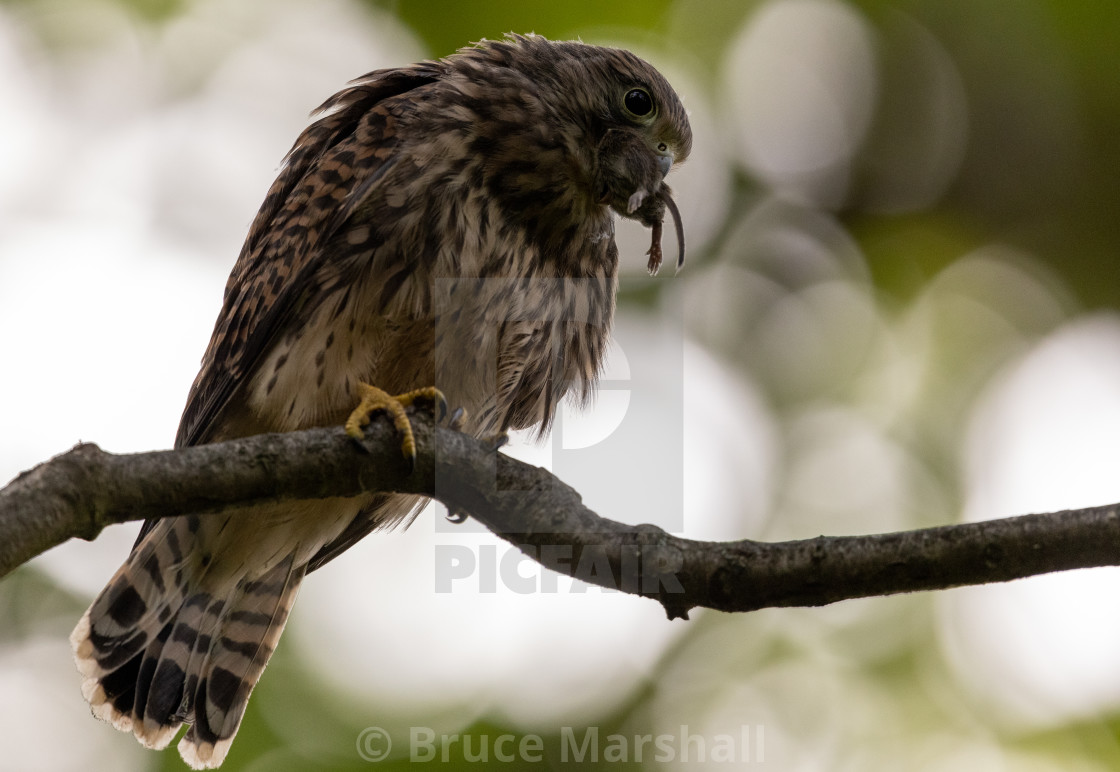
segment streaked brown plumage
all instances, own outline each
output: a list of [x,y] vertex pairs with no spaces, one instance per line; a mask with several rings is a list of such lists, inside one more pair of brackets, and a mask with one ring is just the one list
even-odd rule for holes
[[[506,41],[481,43],[440,61],[369,73],[327,101],[321,116],[298,139],[255,220],[226,288],[223,307],[181,421],[176,447],[266,432],[342,423],[355,405],[360,381],[397,393],[436,384],[452,405],[467,409],[465,430],[478,434],[551,424],[556,403],[569,391],[587,395],[601,366],[613,313],[618,261],[612,210],[655,229],[649,268],[660,262],[659,232],[667,205],[679,221],[662,177],[689,154],[691,136],[686,114],[671,87],[651,66],[626,51],[514,35]],[[278,640],[301,579],[375,528],[402,521],[421,503],[415,496],[374,496],[272,505],[236,516],[188,517],[147,522],[129,558],[90,607],[71,637],[93,712],[151,747],[164,748],[184,722],[192,725],[178,748],[196,769],[222,763],[251,692]]]

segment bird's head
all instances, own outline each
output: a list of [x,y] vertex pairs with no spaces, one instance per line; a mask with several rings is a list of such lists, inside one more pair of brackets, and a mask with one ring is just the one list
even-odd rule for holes
[[608,206],[621,216],[636,220],[653,229],[649,269],[654,274],[661,263],[660,237],[666,209],[673,215],[679,242],[678,269],[684,259],[684,241],[680,215],[664,180],[673,167],[685,161],[691,151],[692,135],[686,111],[674,89],[654,67],[627,50],[561,42],[557,68],[566,91],[571,121],[583,124],[586,134],[580,141],[593,146],[587,171],[592,196],[598,204]]
[[687,117],[677,95],[661,75],[648,64],[626,51],[613,49],[597,49],[602,52],[602,60],[597,63],[603,75],[600,85],[591,88],[590,96],[597,104],[587,106],[598,139],[595,155],[595,181],[599,200],[620,214],[652,226],[664,209],[654,204],[665,177],[674,166],[687,158],[691,148],[691,131]]
[[[666,209],[674,216],[682,262],[684,241],[679,213],[664,180],[669,171],[688,157],[693,140],[687,114],[674,89],[654,67],[629,51],[574,42],[553,42],[538,36],[511,35],[506,41],[483,42],[471,53],[499,65],[498,69],[517,73],[518,109],[531,105],[547,118],[538,129],[551,135],[534,138],[542,148],[554,142],[565,149],[563,156],[572,168],[565,176],[580,190],[584,211],[612,209],[621,216],[636,220],[653,229],[654,241],[650,251],[650,272],[655,272],[660,262],[660,236]],[[542,153],[538,163],[545,166],[547,153]]]
[[621,216],[637,220],[653,230],[649,270],[655,274],[661,262],[660,236],[666,208],[672,214],[679,241],[678,268],[683,264],[684,252],[683,229],[679,212],[664,179],[674,165],[686,160],[691,148],[691,132],[687,117],[676,94],[664,79],[646,63],[636,60],[642,66],[616,70],[614,88],[602,94],[611,110],[603,115],[605,128],[596,148],[597,174],[594,181],[600,202],[609,206]]

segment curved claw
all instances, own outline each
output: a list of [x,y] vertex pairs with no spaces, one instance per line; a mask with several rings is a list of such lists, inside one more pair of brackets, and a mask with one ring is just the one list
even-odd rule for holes
[[463,407],[457,407],[452,413],[448,425],[451,430],[463,432],[466,423],[467,413]]
[[504,431],[500,431],[483,439],[488,448],[492,452],[496,452],[500,449],[508,444],[510,440],[508,432]]
[[361,444],[364,437],[364,428],[369,424],[373,413],[383,409],[390,417],[401,439],[401,450],[410,474],[414,471],[416,459],[416,445],[411,423],[406,412],[406,408],[418,401],[430,401],[436,409],[439,420],[447,414],[447,401],[443,394],[435,387],[426,387],[395,396],[390,395],[381,389],[364,383],[359,383],[358,387],[361,397],[358,406],[352,411],[345,424],[346,433]]

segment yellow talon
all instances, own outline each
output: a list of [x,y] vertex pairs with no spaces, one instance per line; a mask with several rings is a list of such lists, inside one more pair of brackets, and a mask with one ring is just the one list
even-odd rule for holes
[[411,424],[405,409],[418,400],[429,401],[435,404],[438,410],[437,419],[442,417],[446,412],[446,400],[443,394],[435,387],[420,388],[394,397],[381,389],[359,381],[358,387],[361,397],[359,404],[352,412],[345,423],[345,431],[352,439],[361,440],[364,436],[363,430],[370,422],[372,413],[379,410],[387,411],[401,437],[401,450],[410,467],[415,464],[416,446]]

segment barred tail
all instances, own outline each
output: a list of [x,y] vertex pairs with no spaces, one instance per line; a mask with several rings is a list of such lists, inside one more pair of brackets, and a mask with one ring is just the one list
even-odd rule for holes
[[148,534],[85,613],[70,637],[78,668],[84,679],[81,689],[95,716],[112,723],[119,730],[133,733],[144,746],[164,749],[185,722],[191,726],[177,746],[184,760],[195,770],[220,766],[238,729],[250,695],[280,637],[305,569],[288,557],[257,578],[243,578],[219,589],[202,587],[194,567],[186,564],[179,550],[180,521],[165,521]]

